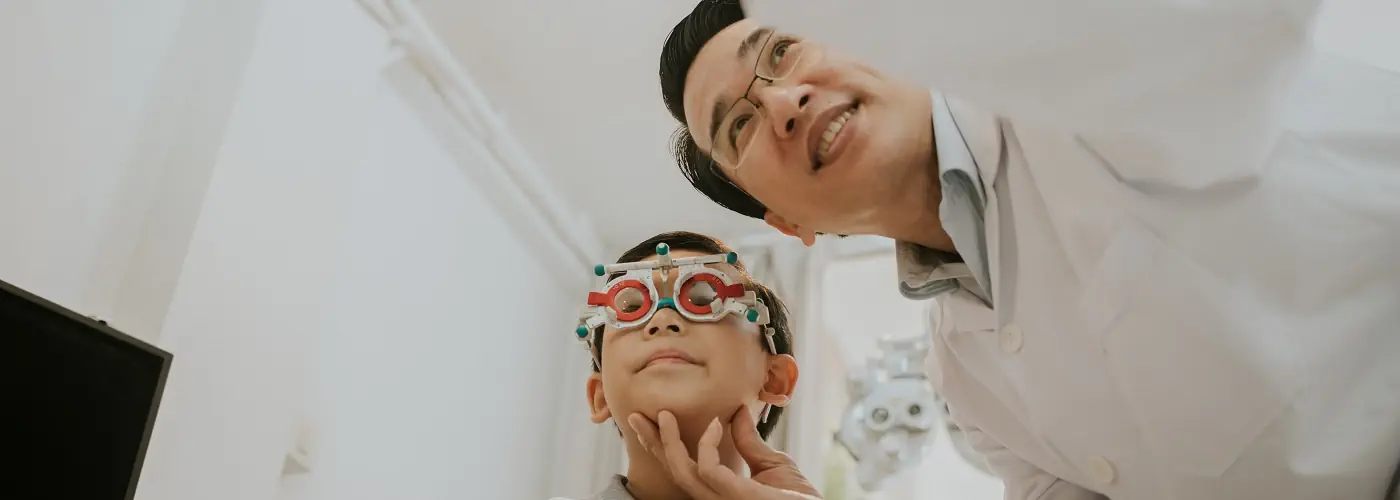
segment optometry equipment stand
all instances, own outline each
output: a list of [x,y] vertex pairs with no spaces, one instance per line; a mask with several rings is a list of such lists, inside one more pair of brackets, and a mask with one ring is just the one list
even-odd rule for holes
[[935,423],[941,420],[943,406],[924,371],[924,361],[929,351],[927,341],[921,337],[903,339],[882,338],[879,343],[880,355],[871,359],[863,369],[854,371],[848,376],[848,392],[850,403],[835,438],[837,443],[850,452],[856,464],[856,478],[864,491],[871,492],[879,491],[889,479],[918,465],[929,452],[935,437]]

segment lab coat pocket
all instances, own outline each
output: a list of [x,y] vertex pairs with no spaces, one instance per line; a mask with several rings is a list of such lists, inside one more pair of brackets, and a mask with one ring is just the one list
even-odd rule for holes
[[1232,300],[1242,292],[1187,253],[1174,247],[1137,221],[1128,220],[1111,241],[1088,288],[1099,294],[1100,308],[1086,301],[1080,305],[1090,323],[1099,322],[1103,353],[1127,411],[1132,412],[1150,449],[1146,451],[1164,466],[1188,475],[1213,476],[1223,474],[1291,402],[1300,382],[1288,336],[1273,332]]

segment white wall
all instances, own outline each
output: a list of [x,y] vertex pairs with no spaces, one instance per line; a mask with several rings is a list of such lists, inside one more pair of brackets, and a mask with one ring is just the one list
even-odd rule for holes
[[[538,266],[539,255],[522,244],[513,227],[488,203],[468,172],[489,158],[454,158],[423,125],[391,76],[394,57],[384,34],[354,3],[332,0],[269,3],[161,340],[178,355],[139,498],[149,500],[283,498],[330,499],[543,498],[558,399],[561,357],[571,344],[572,310],[581,291]],[[283,456],[293,445],[295,426],[309,425],[310,473],[281,479]]]
[[1316,36],[1319,45],[1327,49],[1348,55],[1362,61],[1395,71],[1400,71],[1400,32],[1393,27],[1400,21],[1400,3],[1393,0],[1326,0],[1320,14]]
[[99,257],[104,226],[110,223],[119,196],[118,187],[136,150],[144,116],[156,99],[152,92],[177,35],[185,4],[179,0],[111,0],[80,5],[73,3],[25,1],[0,3],[0,68],[5,68],[0,88],[0,206],[0,277],[66,305],[85,308],[91,305],[81,303]]
[[262,0],[103,0],[81,3],[24,1],[0,3],[0,148],[0,277],[79,311],[104,317],[139,338],[156,339],[208,177],[246,57]]
[[[48,2],[0,3],[0,247],[0,277],[174,351],[176,358],[137,497],[144,500],[431,498],[548,498],[557,442],[595,430],[583,417],[581,390],[588,361],[572,340],[573,317],[587,270],[566,278],[540,262],[558,257],[519,237],[541,233],[537,222],[499,211],[500,188],[483,180],[490,159],[471,137],[425,128],[451,126],[420,115],[428,88],[390,47],[386,33],[349,0],[123,0],[66,7]],[[284,477],[283,459],[294,446],[308,446],[310,472]],[[595,444],[586,440],[568,449],[586,450]]]

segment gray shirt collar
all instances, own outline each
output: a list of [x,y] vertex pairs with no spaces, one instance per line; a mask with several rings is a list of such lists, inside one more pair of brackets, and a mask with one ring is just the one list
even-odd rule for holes
[[[940,93],[933,92],[932,124],[935,130],[934,139],[938,162],[939,176],[944,202],[939,208],[946,227],[951,222],[965,222],[969,232],[980,232],[984,225],[982,217],[985,194],[980,173],[970,152],[956,126],[946,101]],[[896,253],[900,292],[908,298],[923,300],[958,289],[966,289],[989,304],[991,297],[967,262],[976,263],[985,280],[986,257],[985,245],[966,244],[967,248],[954,237],[960,253],[977,252],[975,259],[961,259],[956,255],[927,248],[911,242],[896,241]],[[967,203],[950,207],[950,200],[961,200]]]
[[635,500],[626,487],[627,480],[625,476],[619,475],[615,475],[605,489],[585,500]]

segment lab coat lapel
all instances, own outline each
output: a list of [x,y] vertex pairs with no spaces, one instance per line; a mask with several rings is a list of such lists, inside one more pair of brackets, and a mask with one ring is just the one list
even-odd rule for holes
[[984,196],[988,201],[988,205],[994,205],[991,201],[994,194],[991,188],[1000,170],[1003,150],[1000,120],[994,115],[983,112],[957,99],[947,97],[946,102],[975,161],[984,187]]
[[[984,228],[987,245],[987,262],[993,295],[1000,294],[1004,289],[1000,278],[999,265],[1000,246],[997,196],[994,187],[999,175],[1005,151],[1003,137],[999,118],[956,99],[945,96],[948,108],[962,136],[975,163],[981,182],[984,207]],[[993,297],[994,305],[998,301]]]

